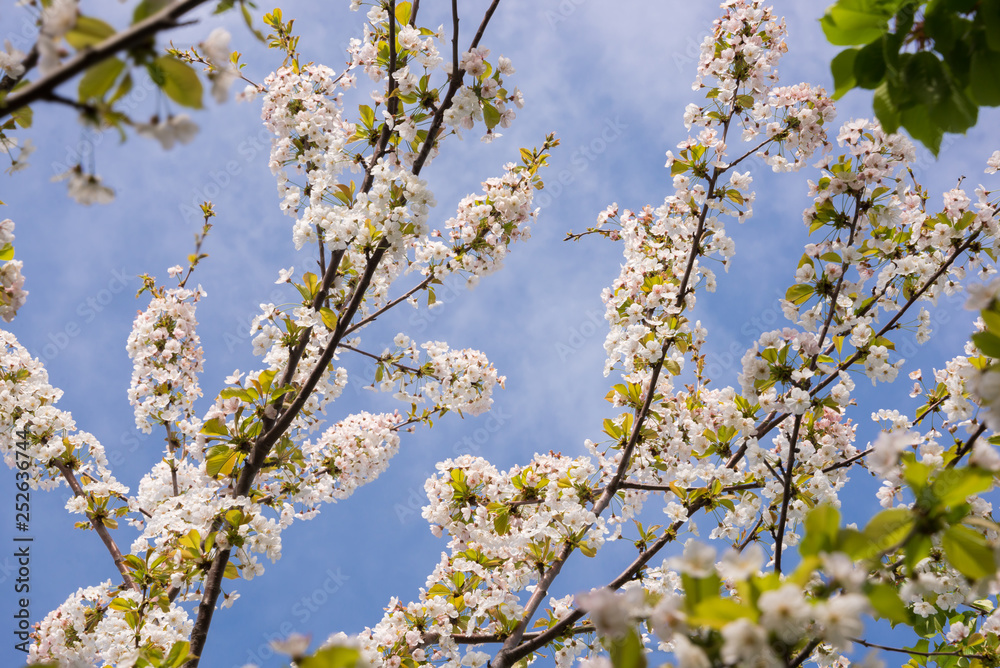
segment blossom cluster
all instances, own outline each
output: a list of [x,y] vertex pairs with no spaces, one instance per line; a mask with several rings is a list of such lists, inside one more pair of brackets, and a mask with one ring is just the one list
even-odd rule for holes
[[435,533],[448,532],[451,554],[443,554],[417,601],[405,605],[393,601],[380,624],[360,634],[367,654],[385,666],[409,658],[419,662],[447,659],[457,663],[463,655],[449,636],[455,632],[492,634],[501,631],[506,623],[524,612],[517,593],[529,588],[555,559],[563,544],[570,543],[591,556],[605,543],[605,523],[588,507],[595,497],[592,479],[597,471],[589,459],[552,454],[535,456],[529,465],[501,472],[483,459],[467,455],[437,464],[438,473],[424,484],[430,503],[422,511]]
[[533,206],[534,181],[530,171],[510,163],[504,166],[505,175],[484,181],[482,194],[466,196],[459,204],[457,215],[445,223],[449,243],[437,240],[445,235],[436,229],[430,233],[429,238],[414,243],[415,251],[414,262],[424,275],[433,275],[438,278],[453,273],[468,274],[468,285],[475,285],[479,278],[500,269],[511,243],[521,240],[526,241],[530,236],[529,224],[535,220],[537,213]]
[[144,653],[155,649],[167,656],[175,643],[185,641],[194,624],[183,607],[172,604],[163,609],[154,606],[147,614],[146,623],[136,630],[127,617],[140,602],[140,596],[136,591],[116,595],[110,579],[100,585],[79,589],[40,622],[37,634],[41,641],[30,646],[29,663],[53,662],[68,666],[117,665],[133,665]]
[[[20,308],[25,304],[29,292],[24,289],[24,278],[21,271],[23,266],[22,261],[7,259],[0,267],[0,317],[7,322],[11,322]],[[13,247],[15,223],[8,218],[0,222],[0,252],[10,259],[13,255]]]
[[203,353],[196,330],[196,302],[206,294],[200,288],[193,290],[176,288],[164,290],[153,298],[146,309],[136,317],[126,348],[134,364],[128,396],[135,412],[136,426],[145,433],[150,433],[154,424],[171,423],[190,419],[194,414],[194,401],[202,395],[197,376],[203,368]]
[[492,394],[497,386],[503,387],[505,377],[500,375],[482,352],[470,349],[451,350],[446,343],[437,341],[423,343],[419,346],[402,332],[395,337],[396,351],[386,350],[379,359],[375,387],[383,391],[396,390],[395,397],[416,407],[421,404],[430,404],[429,412],[443,412],[454,411],[460,414],[479,415],[489,410],[493,403]]

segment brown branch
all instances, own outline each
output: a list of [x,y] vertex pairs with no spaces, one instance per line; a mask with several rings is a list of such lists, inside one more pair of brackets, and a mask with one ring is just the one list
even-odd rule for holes
[[141,43],[160,32],[177,26],[177,20],[182,16],[207,0],[177,0],[158,12],[120,32],[113,35],[97,45],[80,51],[53,71],[21,89],[13,92],[0,102],[0,119],[8,116],[17,110],[47,97],[54,89],[90,67],[107,59],[116,53]]
[[[453,0],[453,61],[452,78],[444,99],[435,112],[427,132],[427,136],[419,154],[414,162],[413,173],[418,176],[436,141],[443,121],[444,112],[450,108],[455,94],[461,86],[464,78],[465,71],[459,68],[458,49],[458,27],[457,0]],[[501,0],[493,0],[484,17],[470,46],[470,50],[477,47],[498,5]]]
[[968,453],[972,448],[976,440],[986,431],[987,426],[984,422],[978,428],[956,452],[956,456],[947,464],[946,468],[954,468],[964,455]]
[[[500,643],[505,641],[508,636],[501,634],[454,634],[449,637],[459,644],[473,644]],[[595,632],[596,628],[591,624],[584,624],[564,630],[563,637]],[[441,635],[435,633],[424,636],[419,647],[426,647],[439,641]],[[545,633],[540,631],[523,634],[524,640],[531,640]]]
[[[389,26],[387,40],[389,47],[389,60],[387,69],[388,75],[388,88],[386,96],[388,112],[392,118],[392,124],[395,125],[395,118],[398,108],[398,97],[394,95],[396,88],[394,77],[397,67],[395,16],[395,0],[389,0],[389,5],[387,9]],[[367,192],[372,187],[374,177],[372,170],[380,158],[384,156],[392,131],[388,119],[383,125],[376,145],[371,158],[371,163],[365,167],[366,174],[361,186],[361,192]]]
[[761,514],[753,528],[748,532],[742,542],[735,546],[736,550],[741,553],[755,538],[759,529],[763,523],[763,514]]
[[785,465],[785,471],[782,501],[777,532],[774,556],[775,564],[774,568],[776,573],[781,573],[781,563],[783,536],[785,531],[788,507],[790,502],[791,492],[791,485],[795,463],[795,458],[797,442],[803,415],[797,415],[794,421],[792,433],[789,442],[789,452],[787,461]]
[[14,77],[5,74],[0,82],[0,93],[9,91],[22,81],[27,72],[36,66],[39,58],[39,54],[36,43],[21,63],[24,70],[21,75]]
[[396,299],[391,301],[371,315],[367,316],[348,328],[345,332],[345,337],[364,326],[376,320],[378,317],[430,284],[434,277],[433,273],[418,284]]
[[851,642],[859,644],[866,647],[888,651],[918,656],[930,657],[937,656],[960,656],[975,659],[983,660],[987,659],[986,655],[974,654],[968,654],[961,652],[937,652],[919,651],[912,649],[891,647],[870,642],[856,638],[850,638]]
[[[108,550],[126,585],[137,591],[141,591],[125,565],[123,555],[105,525],[88,512],[88,518],[93,528],[98,534]],[[87,498],[86,494],[73,472],[66,463],[59,461],[53,463],[59,470],[76,496]]]
[[838,469],[846,467],[861,459],[872,452],[873,448],[869,448],[857,454],[848,459],[829,466],[821,470],[825,473],[828,473]]
[[[954,252],[930,278],[907,301],[890,321],[872,337],[873,340],[883,336],[891,329],[916,302],[976,240],[981,232],[977,231],[958,247]],[[862,356],[862,351],[856,351],[853,355],[839,365],[835,371],[830,374],[810,390],[810,395],[814,396],[832,382],[839,377],[839,372],[847,369]],[[754,438],[760,440],[775,427],[789,417],[789,413],[783,413],[776,416],[772,411],[754,433]],[[732,468],[742,459],[746,450],[745,443],[730,459],[727,463],[727,467]]]
[[810,657],[812,653],[819,645],[821,641],[818,639],[812,639],[806,646],[792,661],[787,663],[787,668],[797,668],[803,664]]
[[[658,485],[642,483],[635,483],[626,481],[621,483],[620,489],[630,489],[648,491],[673,492],[672,488],[666,485]],[[724,487],[719,491],[723,494],[737,491],[741,491],[762,488],[763,484],[754,482],[740,484]],[[688,492],[707,488],[680,488]]]
[[70,107],[84,114],[94,117],[98,114],[98,109],[93,105],[77,101],[53,92],[48,94],[41,98],[44,101],[55,103]]
[[[554,561],[540,578],[526,605],[520,621],[491,663],[492,668],[508,668],[521,658],[531,653],[527,646],[534,643],[521,643],[525,630],[547,594],[550,586],[561,570],[563,565],[575,549],[571,544],[565,543]],[[628,441],[622,450],[621,459],[617,470],[594,505],[592,513],[598,517],[608,507],[622,485],[634,450],[639,442],[643,425],[651,406],[662,367],[672,341],[667,340],[662,344],[660,358],[652,366],[649,383],[643,403],[633,422],[633,428]],[[717,180],[727,169],[716,167],[708,181],[707,196],[700,212],[675,304],[675,308],[683,310],[696,258],[700,253],[700,243],[705,231],[705,223]],[[728,130],[728,120],[723,128],[723,142]]]
[[[820,353],[837,309],[837,301],[843,286],[850,263],[845,260],[841,265],[841,272],[835,289],[830,301],[830,305],[828,314],[818,338],[818,350],[812,358],[808,367],[810,371],[815,371]],[[857,228],[857,223],[862,209],[861,204],[861,197],[859,193],[855,197],[855,211],[851,222],[847,248],[852,247]]]

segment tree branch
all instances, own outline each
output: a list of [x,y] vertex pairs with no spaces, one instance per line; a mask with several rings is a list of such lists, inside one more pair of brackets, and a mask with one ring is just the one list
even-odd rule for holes
[[47,97],[59,86],[90,67],[109,58],[116,53],[138,44],[160,32],[177,26],[177,20],[182,16],[207,0],[177,0],[158,12],[120,32],[113,35],[97,45],[80,51],[53,71],[34,82],[10,94],[0,102],[0,118],[3,118],[24,107]]
[[931,657],[936,656],[960,656],[972,659],[986,660],[987,656],[976,654],[968,654],[961,652],[939,652],[919,651],[912,649],[891,647],[870,642],[856,638],[850,638],[851,642],[859,644],[866,647],[917,656]]
[[[527,645],[540,646],[537,639],[529,643],[522,643],[523,635],[528,625],[547,594],[549,588],[563,565],[575,549],[571,544],[565,543],[549,569],[541,576],[525,608],[520,621],[491,663],[492,668],[508,668],[515,662],[532,652]],[[643,403],[633,422],[633,428],[628,441],[623,449],[618,469],[594,505],[593,512],[598,517],[608,507],[620,488],[628,469],[632,454],[640,439],[642,428],[651,406],[662,366],[672,342],[666,339],[662,345],[659,359],[652,366],[649,384]],[[705,230],[705,223],[717,180],[728,169],[716,167],[709,179],[706,191],[708,195],[701,209],[675,303],[675,308],[683,310],[696,257],[700,254],[700,242]],[[728,131],[728,120],[723,127],[723,142]],[[582,612],[569,623],[583,616]],[[666,531],[665,536],[671,535],[672,531]],[[564,618],[563,623],[571,618]]]
[[[111,555],[116,566],[120,572],[126,585],[139,592],[140,590],[125,565],[123,556],[115,541],[111,536],[106,526],[96,518],[88,513],[88,518],[93,528],[98,534]],[[54,464],[59,470],[76,496],[87,498],[86,493],[67,464],[55,460]]]
[[785,468],[784,483],[782,501],[777,532],[774,556],[775,564],[775,572],[781,573],[781,561],[783,537],[786,525],[788,507],[790,503],[792,480],[795,462],[795,456],[798,437],[803,415],[796,415],[789,443],[789,453]]
[[970,451],[978,438],[986,431],[987,426],[984,422],[978,428],[957,451],[955,457],[947,464],[946,468],[954,468],[961,458]]
[[[458,27],[457,0],[453,0],[453,61],[452,78],[444,99],[438,107],[428,129],[426,139],[414,163],[413,173],[418,176],[437,140],[443,121],[443,115],[450,107],[455,94],[461,86],[466,72],[459,67],[458,48]],[[471,44],[470,49],[475,48],[479,43],[491,18],[499,4],[500,0],[493,0],[485,15]]]

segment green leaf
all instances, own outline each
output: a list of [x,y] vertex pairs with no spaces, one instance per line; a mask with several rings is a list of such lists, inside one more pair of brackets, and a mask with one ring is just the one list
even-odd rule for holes
[[951,87],[948,76],[943,67],[942,63],[936,55],[927,51],[919,51],[906,60],[902,74],[901,84],[923,104],[928,107],[933,107],[948,95]]
[[909,624],[913,618],[913,614],[907,607],[900,597],[895,587],[884,583],[878,583],[872,585],[867,595],[877,617],[886,619],[893,623]]
[[236,398],[249,403],[254,403],[255,397],[248,391],[241,388],[225,388],[220,392],[219,396],[223,399]]
[[960,525],[949,527],[944,533],[941,544],[947,558],[951,565],[964,575],[971,579],[977,579],[992,576],[996,573],[996,564],[993,550],[982,535],[972,529]]
[[911,538],[906,544],[905,551],[904,565],[908,568],[911,574],[918,563],[930,555],[932,544],[931,538],[925,534],[919,533]]
[[900,121],[902,125],[913,138],[923,144],[937,157],[944,131],[931,120],[927,106],[916,106],[902,111],[900,115]]
[[889,549],[901,541],[908,534],[914,523],[914,516],[911,510],[904,508],[893,508],[878,512],[864,529],[864,535],[873,542],[879,552]]
[[839,530],[840,516],[839,511],[832,505],[825,504],[816,507],[808,512],[805,519],[805,534],[798,548],[802,556],[808,556],[834,551]]
[[807,284],[795,284],[787,289],[785,299],[796,305],[800,305],[806,302],[813,294],[815,290],[814,286]]
[[180,105],[193,108],[202,108],[202,99],[203,89],[202,84],[196,72],[193,68],[177,59],[170,56],[160,56],[149,66],[150,74],[156,84],[160,86],[166,95]]
[[362,105],[359,107],[360,117],[365,128],[371,129],[374,124],[374,111],[369,105]]
[[14,246],[10,243],[6,243],[0,250],[0,261],[8,261],[14,258],[15,251]]
[[208,435],[228,436],[229,434],[228,428],[225,423],[221,418],[214,418],[204,422],[201,431],[201,433]]
[[883,82],[876,90],[873,99],[873,109],[879,121],[887,132],[893,133],[897,131],[900,124],[900,113],[890,91],[891,90],[887,82]]
[[851,2],[841,1],[829,8],[826,13],[820,21],[824,33],[831,44],[839,46],[847,46],[867,44],[881,37],[887,29],[891,14],[881,11],[872,12],[871,3]]
[[691,623],[700,626],[706,626],[719,630],[731,622],[744,617],[756,622],[757,616],[757,611],[746,605],[731,598],[716,597],[700,601],[695,607],[695,613],[690,619]]
[[980,312],[980,315],[983,319],[986,325],[987,330],[995,334],[1000,335],[1000,313],[991,309],[985,309]]
[[360,651],[354,648],[339,646],[333,646],[317,651],[314,655],[302,659],[297,662],[298,668],[356,668],[362,664]]
[[190,642],[186,641],[177,641],[172,646],[162,666],[169,668],[178,668],[186,662],[190,653]]
[[400,26],[401,25],[408,25],[410,21],[412,6],[411,2],[402,2],[396,5],[395,16]]
[[978,114],[978,107],[965,93],[957,88],[952,87],[951,92],[929,111],[931,120],[945,132],[958,133],[964,133],[977,122]]
[[124,557],[125,562],[130,566],[132,570],[138,569],[142,569],[145,567],[145,563],[135,555],[129,554]]
[[498,125],[501,117],[500,112],[491,103],[484,102],[482,106],[483,110],[484,118],[487,128],[491,130]]
[[986,355],[993,358],[1000,358],[1000,336],[987,331],[974,333],[971,338],[973,342],[980,351]]
[[506,535],[509,530],[509,509],[505,507],[498,513],[494,521],[494,526],[495,530],[498,535]]
[[118,597],[111,601],[108,606],[111,609],[119,611],[128,611],[134,609],[136,606],[135,602],[124,598]]
[[156,13],[165,7],[170,4],[170,0],[143,0],[136,7],[133,13],[133,24],[141,21]]
[[338,319],[337,314],[331,309],[327,307],[320,307],[319,312],[322,320],[325,326],[331,331],[336,330]]
[[79,16],[75,25],[65,36],[67,42],[75,49],[79,50],[96,45],[115,34],[115,29],[102,20],[86,16]]
[[609,652],[613,668],[646,668],[647,662],[644,648],[640,637],[634,628],[630,628],[624,638],[613,639],[609,640],[610,645]]
[[214,479],[220,475],[229,475],[232,471],[237,461],[238,456],[238,452],[226,445],[219,445],[209,449],[209,454],[206,458],[206,473]]
[[857,86],[854,71],[855,60],[860,49],[852,48],[840,52],[831,62],[831,69],[834,81],[834,89],[833,99],[839,99],[847,92]]
[[983,24],[986,43],[989,49],[995,52],[1000,50],[1000,0],[979,0],[976,16],[976,22]]
[[30,107],[23,107],[11,113],[11,116],[17,124],[26,129],[31,127],[33,119],[33,109]]
[[133,84],[131,73],[127,72],[122,79],[115,92],[108,101],[108,102],[112,104],[126,95],[132,90]]
[[991,488],[993,484],[993,474],[989,471],[977,468],[946,468],[940,472],[930,488],[944,506],[949,507],[965,503],[967,498],[981,493]]
[[885,41],[883,37],[873,41],[859,50],[854,61],[854,76],[857,81],[857,86],[862,88],[873,89],[880,85],[885,76],[886,65],[883,53]]
[[1000,71],[1000,52],[977,49],[972,56],[970,71],[969,89],[975,102],[983,106],[1000,106],[1000,77],[997,76]]
[[319,285],[319,281],[317,275],[312,272],[308,272],[303,275],[303,283],[307,290],[310,297],[315,297],[318,291]]

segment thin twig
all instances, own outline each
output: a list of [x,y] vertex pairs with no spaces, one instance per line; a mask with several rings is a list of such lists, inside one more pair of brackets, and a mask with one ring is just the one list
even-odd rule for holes
[[[123,556],[115,541],[111,536],[106,526],[94,516],[88,513],[88,518],[92,526],[106,546],[126,585],[136,591],[141,591],[125,565]],[[54,464],[59,470],[76,496],[86,498],[86,493],[67,464],[55,460]]]
[[803,415],[796,415],[794,422],[792,432],[790,437],[788,458],[786,463],[782,501],[777,531],[774,557],[775,563],[774,569],[776,573],[781,573],[782,544],[786,525],[788,507],[790,502],[792,481],[795,463],[796,446]]
[[0,118],[3,118],[22,108],[46,97],[53,92],[55,88],[94,65],[107,59],[119,52],[141,43],[164,30],[176,27],[179,18],[207,0],[177,0],[156,13],[124,30],[113,35],[96,45],[82,50],[48,74],[43,76],[34,82],[10,94],[0,102]]
[[[522,643],[524,633],[535,613],[548,594],[548,589],[575,548],[566,542],[554,561],[539,579],[532,594],[524,608],[520,621],[491,663],[492,668],[508,668],[521,658],[530,654],[538,640]],[[615,473],[594,505],[592,512],[598,517],[608,507],[623,483],[633,452],[641,437],[641,431],[655,395],[659,376],[671,344],[669,339],[662,344],[659,358],[652,366],[648,387],[641,407],[634,418],[631,436],[622,450],[620,463]],[[702,206],[676,299],[675,308],[683,310],[696,258],[700,253],[700,243],[705,231],[705,223],[717,180],[727,169],[716,167],[709,179],[706,191],[708,196]],[[722,137],[724,142],[729,125],[727,120],[723,127]],[[564,618],[563,623],[570,619]]]
[[955,456],[946,466],[946,468],[954,468],[964,455],[970,451],[978,438],[986,431],[987,426],[984,422],[978,428],[957,451]]
[[381,315],[407,299],[415,293],[429,285],[434,278],[432,274],[418,284],[396,299],[388,303],[383,307],[374,313],[360,320],[345,331],[345,337],[364,326],[374,321]]
[[986,655],[974,654],[968,654],[961,652],[942,652],[920,651],[912,649],[899,648],[882,645],[856,638],[849,638],[850,641],[870,648],[918,656],[930,657],[935,656],[959,656],[974,659],[978,659],[983,660],[987,658]]

